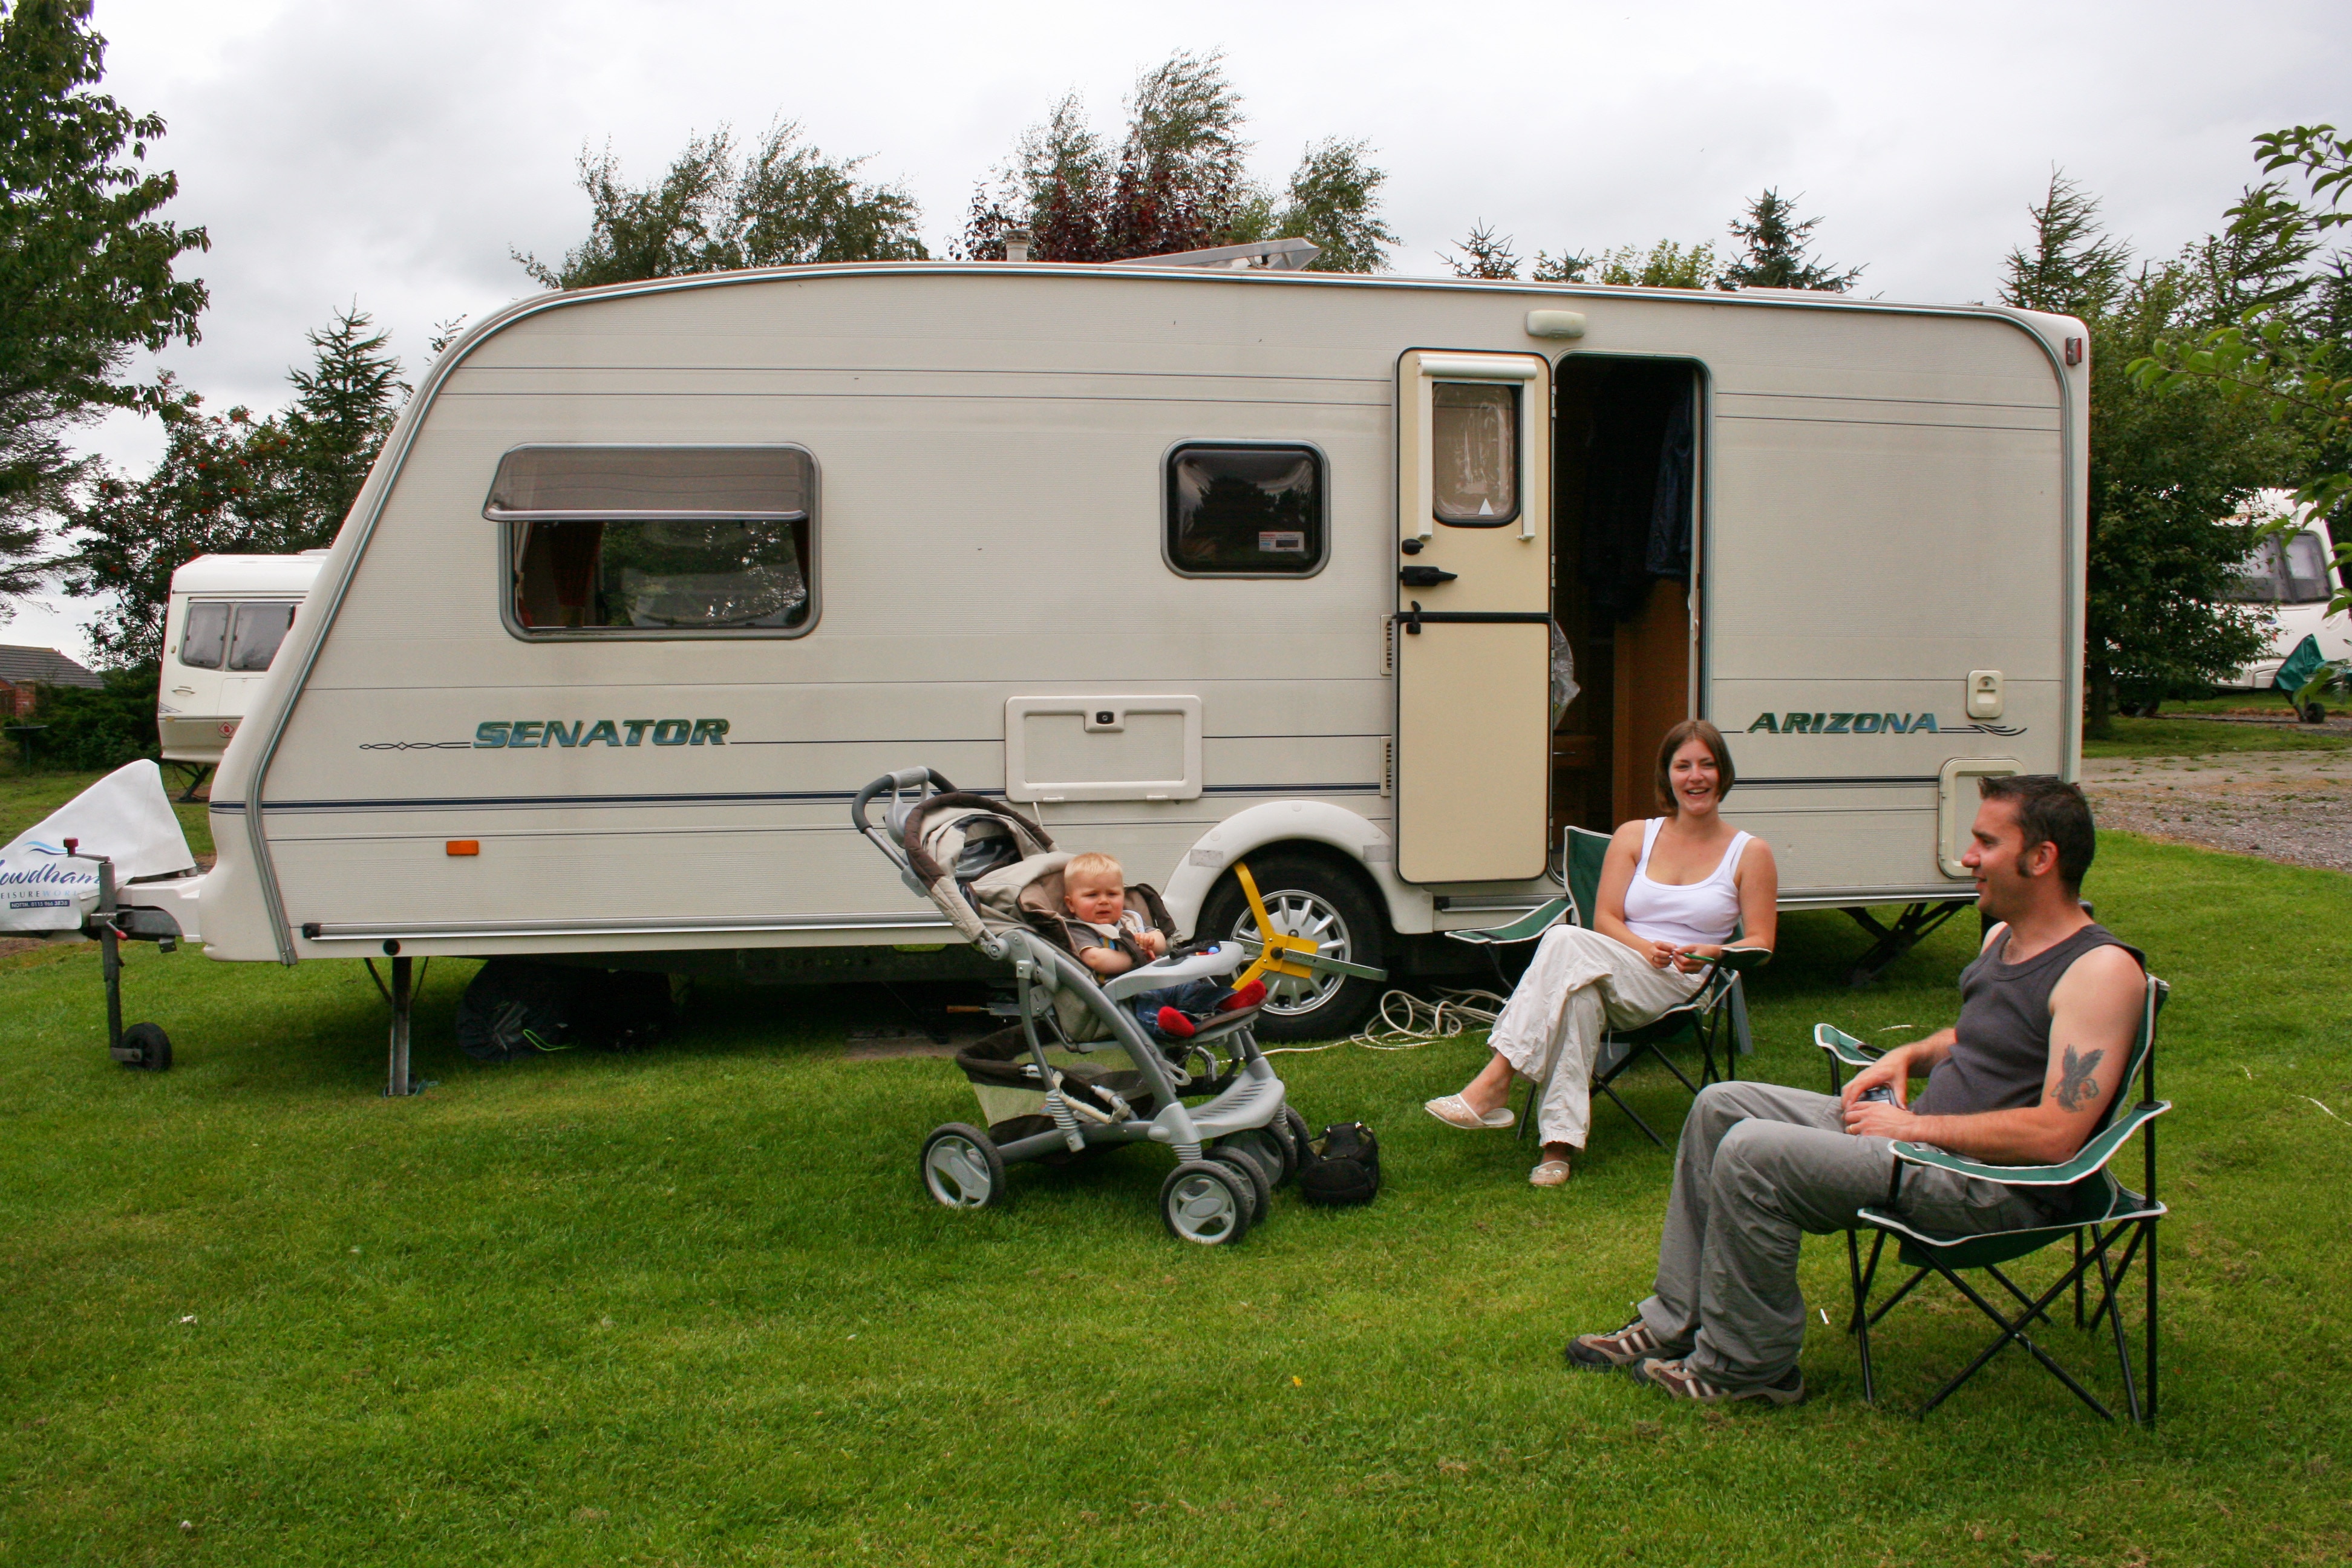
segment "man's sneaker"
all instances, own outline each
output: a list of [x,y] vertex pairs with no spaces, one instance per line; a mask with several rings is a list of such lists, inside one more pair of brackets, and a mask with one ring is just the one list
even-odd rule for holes
[[1659,1338],[1640,1317],[1612,1333],[1580,1335],[1567,1345],[1565,1354],[1571,1365],[1591,1370],[1633,1369],[1645,1358],[1684,1354],[1689,1348],[1687,1344],[1675,1345]]
[[1793,1365],[1772,1384],[1730,1388],[1710,1383],[1688,1369],[1681,1360],[1662,1360],[1652,1358],[1642,1361],[1633,1373],[1636,1379],[1662,1388],[1671,1398],[1703,1404],[1716,1404],[1748,1399],[1764,1399],[1776,1405],[1794,1405],[1804,1398],[1804,1387],[1801,1369]]

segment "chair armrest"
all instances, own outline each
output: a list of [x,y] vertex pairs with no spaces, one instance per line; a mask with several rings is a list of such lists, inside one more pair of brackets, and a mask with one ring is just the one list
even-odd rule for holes
[[1771,949],[1734,945],[1726,947],[1716,962],[1719,968],[1737,973],[1743,973],[1760,968],[1769,962],[1772,955]]
[[1859,1068],[1873,1065],[1884,1053],[1825,1023],[1816,1025],[1813,1043],[1839,1062],[1848,1067]]
[[1924,1144],[1897,1141],[1891,1145],[1895,1157],[1903,1163],[1943,1169],[1962,1175],[2011,1185],[2053,1186],[2071,1184],[2100,1171],[2139,1128],[2172,1109],[2171,1101],[2136,1104],[2120,1119],[2084,1144],[2075,1156],[2061,1164],[2021,1166],[1992,1164],[1955,1154]]
[[1565,897],[1553,899],[1516,921],[1496,928],[1449,931],[1444,934],[1453,940],[1479,945],[1502,945],[1534,940],[1540,937],[1559,922],[1571,906],[1571,900]]

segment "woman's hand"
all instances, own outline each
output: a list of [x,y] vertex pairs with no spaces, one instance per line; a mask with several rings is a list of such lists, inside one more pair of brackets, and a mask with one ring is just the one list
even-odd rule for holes
[[1680,973],[1688,974],[1699,973],[1721,955],[1725,950],[1720,944],[1685,944],[1673,948],[1673,965]]
[[1668,942],[1636,938],[1643,944],[1640,950],[1654,967],[1664,969],[1676,966],[1677,945]]

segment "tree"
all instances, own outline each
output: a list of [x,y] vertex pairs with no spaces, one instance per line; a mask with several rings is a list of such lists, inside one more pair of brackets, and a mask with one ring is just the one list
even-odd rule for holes
[[288,553],[331,544],[387,436],[404,387],[383,335],[355,306],[309,336],[313,364],[288,373],[297,396],[282,415],[258,419],[242,406],[219,416],[204,415],[199,397],[165,384],[174,410],[164,453],[146,479],[100,475],[87,501],[71,510],[77,547],[59,563],[68,594],[109,601],[89,635],[101,664],[119,668],[149,667],[158,658],[171,574],[194,555],[210,552]]
[[[2326,124],[2291,127],[2253,139],[2263,173],[2291,172],[2305,184],[2299,198],[2279,179],[2248,190],[2228,212],[2230,226],[2208,247],[2213,258],[2231,258],[2252,273],[2245,287],[2210,291],[2226,314],[2195,337],[2169,335],[2149,344],[2128,370],[2137,387],[2185,399],[2218,396],[2239,407],[2260,410],[2288,440],[2291,454],[2282,469],[2303,507],[2343,519],[2352,489],[2352,265],[2340,249],[2312,267],[2330,233],[2352,223],[2343,203],[2352,189],[2352,142]],[[2338,575],[2352,576],[2352,525],[2336,527]],[[2338,590],[2330,612],[2352,608],[2352,590]]]
[[2136,388],[2127,366],[2167,333],[2214,313],[2217,279],[2223,292],[2245,284],[2208,241],[2167,263],[2130,268],[2129,248],[2105,233],[2096,200],[2055,171],[2041,204],[2029,208],[2032,242],[2010,252],[2000,299],[2012,307],[2077,316],[2091,336],[2088,586],[2085,629],[2086,726],[2093,735],[2107,733],[2111,714],[2202,690],[2259,653],[2266,626],[2256,608],[2229,600],[2232,571],[2255,545],[2258,530],[2235,519],[2272,473],[2279,445],[2258,421],[2215,395],[2166,400]]
[[89,466],[72,454],[63,438],[68,428],[117,407],[172,412],[161,384],[133,384],[119,376],[133,349],[159,350],[174,337],[194,343],[206,295],[203,283],[173,275],[178,257],[208,247],[203,228],[182,229],[152,215],[178,192],[175,175],[137,168],[165,128],[160,116],[132,114],[106,95],[86,90],[103,77],[104,39],[89,30],[90,0],[20,0],[0,17],[0,617],[8,596],[27,590],[44,569],[35,556],[45,526],[62,514]]
[[1282,237],[1308,237],[1320,247],[1312,270],[1368,271],[1386,266],[1386,247],[1398,242],[1380,216],[1379,194],[1387,175],[1371,163],[1370,144],[1334,137],[1310,144],[1279,195],[1252,178],[1242,100],[1224,73],[1223,53],[1181,51],[1140,76],[1129,100],[1129,123],[1116,145],[1087,123],[1084,102],[1075,92],[1055,102],[1045,121],[1024,132],[1011,159],[974,192],[957,253],[974,259],[1003,259],[1013,230],[1026,229],[1033,259],[1099,263]]
[[1603,252],[1595,264],[1600,268],[1598,281],[1605,284],[1706,289],[1717,279],[1717,253],[1711,242],[1684,246],[1671,240],[1661,240],[1646,250],[1630,245],[1612,251]]
[[1741,252],[1723,271],[1718,282],[1721,288],[1764,287],[1844,293],[1864,270],[1858,267],[1841,271],[1833,266],[1815,261],[1809,254],[1810,238],[1822,218],[1796,219],[1794,203],[1780,196],[1776,189],[1768,188],[1747,205],[1745,217],[1732,220],[1728,231],[1740,243]]
[[2129,261],[2129,247],[2107,236],[2098,221],[2098,202],[2055,169],[2042,205],[2028,209],[2034,229],[2033,248],[2013,247],[2005,261],[2001,300],[2013,306],[2075,317],[2088,322],[2103,318],[2123,286]]
[[725,125],[707,136],[693,137],[659,181],[639,188],[625,184],[614,153],[581,153],[578,182],[592,204],[591,234],[555,267],[517,249],[509,252],[533,279],[549,289],[572,289],[686,274],[804,263],[924,258],[928,254],[917,232],[919,211],[912,196],[898,186],[859,184],[855,175],[867,159],[832,160],[803,142],[797,123],[781,120],[738,162],[732,132]]
[[1514,237],[1497,235],[1481,219],[1457,245],[1459,256],[1442,256],[1458,278],[1491,280],[1512,279],[1518,277],[1519,258],[1513,247]]

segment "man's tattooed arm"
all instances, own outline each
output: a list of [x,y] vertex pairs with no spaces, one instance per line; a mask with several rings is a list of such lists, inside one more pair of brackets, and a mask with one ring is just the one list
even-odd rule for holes
[[2096,1089],[2095,1071],[2105,1054],[2104,1048],[2093,1049],[2085,1056],[2080,1055],[2073,1045],[2064,1048],[2060,1083],[2054,1092],[2058,1103],[2068,1112],[2077,1111],[2093,1101]]

